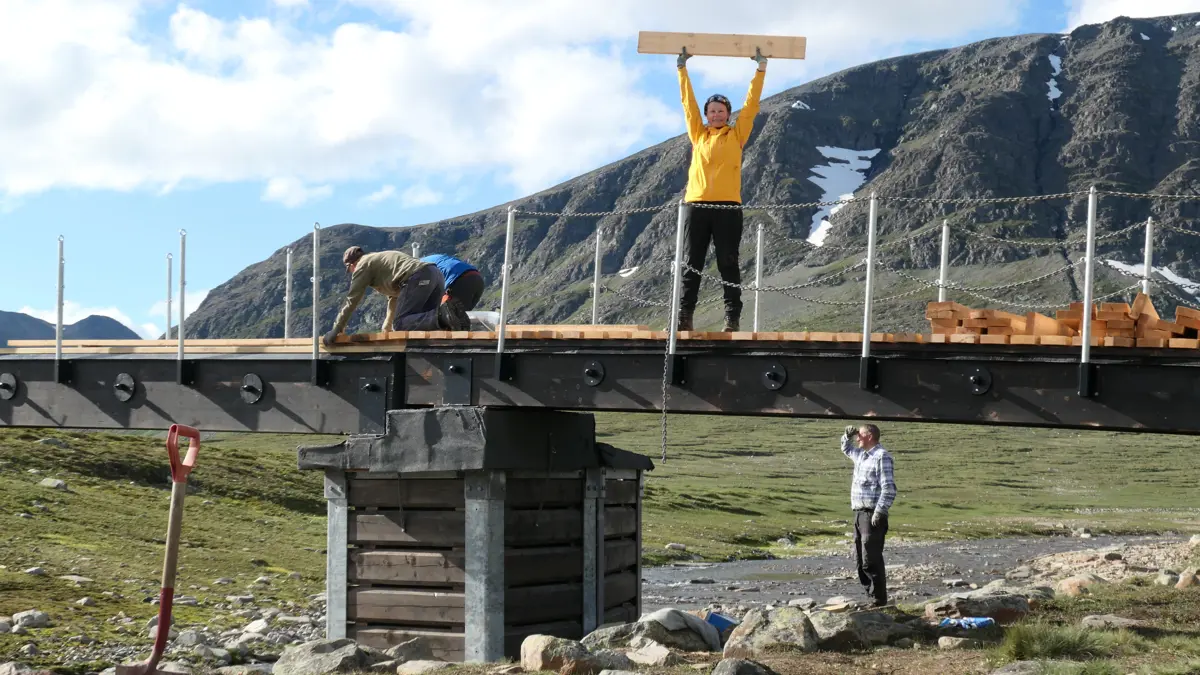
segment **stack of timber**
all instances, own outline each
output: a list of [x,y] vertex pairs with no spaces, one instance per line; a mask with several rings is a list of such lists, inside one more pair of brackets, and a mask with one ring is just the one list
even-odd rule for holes
[[[936,343],[1039,345],[1081,346],[1085,307],[1081,302],[1072,303],[1065,309],[1056,310],[1054,318],[1034,311],[1022,315],[991,309],[972,309],[955,302],[932,302],[927,305],[926,317],[930,322],[932,334],[930,341]],[[1139,293],[1133,303],[1103,303],[1091,307],[1087,317],[1091,322],[1091,342],[1092,346],[1200,349],[1200,310],[1177,306],[1174,322],[1162,319],[1147,295]]]
[[[346,474],[348,514],[346,612],[347,636],[366,646],[384,649],[418,637],[429,643],[436,658],[462,662],[465,650],[466,514],[462,473],[448,472],[383,473],[351,472]],[[521,642],[531,634],[550,634],[573,639],[583,638],[584,502],[584,472],[548,473],[511,471],[507,479],[504,532],[504,595],[505,655],[519,656]],[[604,608],[604,623],[628,623],[638,618],[639,550],[639,480],[636,472],[609,469],[603,490],[603,587],[599,595]]]

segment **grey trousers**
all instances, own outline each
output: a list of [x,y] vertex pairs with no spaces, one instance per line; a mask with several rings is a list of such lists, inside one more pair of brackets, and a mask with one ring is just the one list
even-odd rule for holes
[[883,553],[885,537],[888,530],[888,520],[886,515],[882,516],[878,526],[871,526],[872,513],[868,511],[855,511],[854,540],[857,570],[860,582],[877,603],[882,605],[887,603],[887,594],[885,568]]
[[441,329],[438,320],[438,309],[445,291],[444,277],[435,265],[427,265],[412,274],[402,289],[398,298],[393,330],[406,331],[436,331]]

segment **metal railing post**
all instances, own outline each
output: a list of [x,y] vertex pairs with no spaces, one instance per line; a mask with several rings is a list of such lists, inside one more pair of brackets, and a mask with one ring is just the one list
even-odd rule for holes
[[315,222],[312,235],[312,355],[314,362],[319,359],[320,337],[321,339],[320,324],[319,299],[319,273],[320,265],[319,261],[320,233],[320,224]]
[[871,390],[875,388],[873,363],[870,356],[872,323],[875,258],[877,226],[877,201],[876,194],[872,192],[870,198],[869,206],[868,243],[864,300],[862,347],[860,365],[860,387],[866,390]]
[[[668,352],[666,368],[666,377],[671,384],[682,384],[684,380],[684,375],[681,362],[677,357],[676,352],[678,336],[678,323],[681,310],[681,302],[683,267],[683,247],[686,203],[681,199],[678,204],[676,241],[672,274],[672,291],[669,314],[668,339]],[[664,390],[664,403],[663,414],[666,415]]]
[[685,219],[685,202],[681,199],[678,204],[676,242],[673,266],[673,274],[671,304],[668,330],[669,336],[668,353],[674,355],[676,351],[678,332],[678,320],[681,308],[682,258],[684,225]]
[[290,338],[290,322],[292,298],[292,250],[290,247],[286,252],[285,279],[285,309],[283,336],[286,339]]
[[947,293],[946,289],[946,285],[948,274],[949,252],[950,230],[948,220],[944,220],[942,227],[939,280],[938,301],[945,302]]
[[185,352],[184,334],[185,318],[185,306],[186,274],[185,270],[186,260],[186,231],[182,229],[179,231],[180,237],[180,265],[178,301],[179,307],[178,324],[177,356],[178,360],[182,362]]
[[61,372],[63,327],[65,262],[64,251],[64,236],[59,235],[58,239],[56,319],[55,358],[56,380],[61,383],[65,379],[57,375]]
[[180,265],[178,296],[179,311],[177,324],[178,328],[177,345],[177,384],[190,384],[190,379],[185,362],[185,338],[186,290],[186,229],[179,230],[180,238]]
[[170,333],[172,324],[173,286],[173,255],[167,252],[166,256],[167,268],[166,323],[165,339],[169,340],[171,337]]
[[497,329],[497,347],[495,372],[498,378],[503,379],[505,374],[503,367],[503,358],[505,343],[508,306],[508,291],[510,283],[511,269],[511,260],[515,222],[515,208],[510,205],[507,212],[505,243],[501,276],[501,292],[499,318]]
[[754,297],[753,332],[758,332],[759,328],[760,289],[762,278],[763,256],[763,224],[758,222],[756,230],[755,285]]
[[602,228],[597,227],[596,232],[596,236],[594,262],[594,272],[592,306],[592,317],[591,321],[592,325],[598,325],[600,288],[601,270]]
[[412,255],[413,258],[420,258],[420,244],[416,242],[411,243]]
[[1153,248],[1153,238],[1154,226],[1152,217],[1148,217],[1145,230],[1144,259],[1144,270],[1142,284],[1142,292],[1148,296],[1150,295],[1150,287],[1152,276]]
[[1078,394],[1085,397],[1092,397],[1092,372],[1090,362],[1090,353],[1092,330],[1092,319],[1091,314],[1093,294],[1094,274],[1095,240],[1097,220],[1098,194],[1096,189],[1093,185],[1089,191],[1087,213],[1086,252],[1083,308],[1081,319],[1081,343],[1079,385]]

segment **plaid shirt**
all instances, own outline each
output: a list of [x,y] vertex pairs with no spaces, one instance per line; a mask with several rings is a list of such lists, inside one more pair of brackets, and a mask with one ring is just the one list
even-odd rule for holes
[[851,501],[852,509],[872,509],[877,513],[886,515],[896,496],[896,488],[893,472],[893,459],[889,452],[880,445],[876,445],[868,452],[855,447],[844,434],[841,440],[842,452],[854,462],[854,468],[851,491]]

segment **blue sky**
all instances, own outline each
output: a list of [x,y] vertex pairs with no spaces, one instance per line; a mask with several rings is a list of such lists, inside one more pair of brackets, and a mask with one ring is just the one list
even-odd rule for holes
[[[208,290],[311,230],[313,222],[406,226],[475,211],[552,185],[683,132],[672,57],[636,54],[638,29],[806,35],[809,55],[804,62],[771,61],[765,95],[865,61],[1007,34],[1064,31],[1078,23],[1197,10],[1200,0],[926,0],[894,4],[893,0],[848,0],[827,6],[783,0],[738,4],[708,0],[611,0],[601,3],[566,0],[438,0],[248,0],[7,0],[0,4],[0,179],[0,251],[4,252],[0,308],[54,318],[57,235],[66,239],[68,322],[94,312],[114,316],[148,337],[164,328],[165,254],[178,251],[180,228],[188,230],[189,310]],[[699,93],[719,89],[739,101],[754,65],[749,60],[697,58],[690,63]]]

